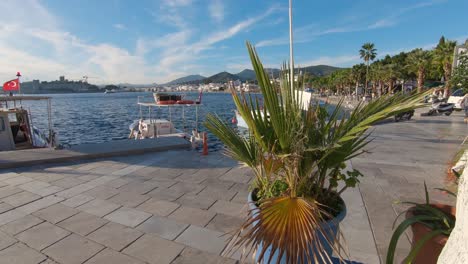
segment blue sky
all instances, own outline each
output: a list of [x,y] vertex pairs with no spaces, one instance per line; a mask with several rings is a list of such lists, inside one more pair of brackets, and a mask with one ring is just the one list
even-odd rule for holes
[[[88,80],[93,83],[161,83],[190,74],[211,75],[224,70],[234,73],[250,67],[245,46],[247,40],[255,44],[265,65],[278,68],[283,61],[288,59],[288,0],[141,0],[137,1],[123,0],[42,0],[1,0],[0,5],[0,78],[5,80],[14,77],[16,71],[22,71],[24,81],[35,79],[54,80],[63,75],[70,79],[79,79],[84,75],[94,77]],[[460,42],[468,38],[467,0],[378,0],[331,0],[325,1],[293,0],[296,64],[303,66],[322,64],[346,67],[359,62],[358,50],[364,42],[374,42],[380,56],[421,47],[428,49],[434,46],[441,35]]]

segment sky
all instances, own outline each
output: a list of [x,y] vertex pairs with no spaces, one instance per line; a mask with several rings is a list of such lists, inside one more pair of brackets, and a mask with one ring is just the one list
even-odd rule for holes
[[[55,80],[62,75],[71,80],[78,80],[87,75],[90,83],[102,84],[115,83],[132,83],[136,84],[163,83],[185,75],[196,74],[208,76],[224,71],[235,73],[251,67],[245,45],[247,40],[254,44],[264,64],[268,67],[280,68],[281,63],[289,59],[289,49],[288,0],[66,0],[1,0],[0,8],[0,81],[13,79],[19,70],[23,74],[22,81],[41,80]],[[360,62],[358,51],[364,42],[374,42],[379,57],[419,48],[429,49],[435,46],[441,36],[463,43],[468,36],[468,0],[340,0],[317,1],[309,0],[293,0],[294,56],[296,65],[305,66],[324,64],[341,67],[347,67]]]

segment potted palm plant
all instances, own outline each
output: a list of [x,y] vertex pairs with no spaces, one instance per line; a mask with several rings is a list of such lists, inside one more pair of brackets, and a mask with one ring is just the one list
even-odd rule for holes
[[256,97],[231,90],[233,99],[240,114],[248,126],[250,135],[246,137],[240,136],[233,127],[214,114],[209,114],[204,125],[225,144],[228,155],[250,167],[254,173],[249,200],[251,209],[246,221],[234,236],[233,249],[244,247],[250,252],[256,252],[256,261],[266,263],[332,263],[332,251],[338,252],[341,246],[334,242],[339,223],[346,215],[346,206],[340,194],[348,188],[355,187],[362,175],[359,171],[346,166],[345,162],[363,153],[363,149],[370,141],[368,130],[374,123],[398,113],[407,111],[422,105],[424,94],[408,96],[398,95],[383,97],[367,104],[360,104],[346,117],[341,109],[341,102],[333,109],[328,109],[317,104],[305,104],[296,81],[292,86],[286,73],[290,70],[284,64],[282,80],[279,87],[271,82],[254,48],[247,42],[247,47],[263,98],[263,106]]
[[[430,203],[426,184],[424,184],[425,192],[425,203],[420,204],[411,202],[405,202],[414,205],[406,211],[406,217],[395,229],[390,242],[386,260],[386,264],[393,264],[397,244],[399,239],[404,233],[407,228],[411,227],[413,236],[412,239],[411,251],[405,259],[403,263],[426,264],[433,264],[437,263],[438,258],[447,241],[450,234],[455,226],[455,207],[447,205],[434,203]],[[437,188],[440,190],[446,190]]]

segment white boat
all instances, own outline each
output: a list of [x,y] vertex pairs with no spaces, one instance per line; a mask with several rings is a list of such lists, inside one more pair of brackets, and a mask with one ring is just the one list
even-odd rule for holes
[[[136,120],[129,126],[130,132],[129,138],[137,140],[150,138],[151,139],[162,137],[166,137],[175,136],[184,138],[191,142],[193,147],[199,144],[203,141],[203,135],[198,130],[198,109],[201,105],[198,100],[197,103],[189,104],[161,104],[158,102],[140,102],[140,98],[139,96],[137,104],[140,106],[140,118]],[[181,112],[181,118],[185,128],[185,114],[186,108],[195,111],[196,120],[194,126],[191,131],[187,131],[175,128],[172,120],[174,110],[177,109]],[[161,109],[165,109],[168,111],[169,119],[162,118],[158,116],[151,116],[153,112],[152,108],[157,108],[156,113],[159,113]],[[148,116],[144,119],[142,108],[147,107]]]
[[[44,96],[28,96],[18,95],[16,96],[0,96],[0,151],[7,151],[37,148],[55,147],[59,146],[57,135],[52,128],[51,115],[52,117],[51,104],[51,98]],[[40,100],[47,101],[48,121],[49,132],[47,136],[35,126],[33,124],[31,113],[21,104],[26,101],[38,101]]]

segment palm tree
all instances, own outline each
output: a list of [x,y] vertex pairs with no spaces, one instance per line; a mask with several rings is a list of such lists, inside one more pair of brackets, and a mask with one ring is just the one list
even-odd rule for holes
[[359,52],[360,53],[360,57],[365,61],[367,66],[366,71],[366,76],[365,89],[367,93],[368,83],[368,77],[369,63],[376,58],[377,53],[373,43],[368,42],[368,43],[363,44],[362,47]]
[[430,65],[431,59],[431,53],[428,51],[423,50],[420,48],[413,50],[409,55],[407,59],[407,65],[409,69],[411,72],[416,74],[417,76],[417,85],[418,83],[417,90],[419,92],[421,92],[423,88],[424,82],[426,76],[426,72]]
[[357,96],[359,84],[365,79],[365,76],[364,76],[366,72],[364,67],[366,66],[363,64],[357,64],[353,66],[351,71],[352,73],[353,79],[356,85],[355,89],[356,95]]
[[450,82],[451,75],[454,49],[456,45],[455,41],[446,40],[442,37],[434,51],[434,63],[442,67],[444,72],[445,86],[444,95],[446,98],[449,94]]

